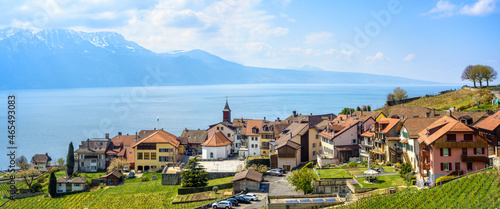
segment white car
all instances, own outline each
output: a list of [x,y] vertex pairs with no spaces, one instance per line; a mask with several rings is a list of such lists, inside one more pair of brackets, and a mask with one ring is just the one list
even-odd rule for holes
[[257,201],[258,200],[258,196],[255,194],[252,193],[248,193],[242,196],[249,198],[247,199],[249,199],[253,201]]
[[232,208],[232,203],[229,201],[218,201],[220,202],[213,203],[212,206],[214,209],[217,208],[223,208],[228,209]]

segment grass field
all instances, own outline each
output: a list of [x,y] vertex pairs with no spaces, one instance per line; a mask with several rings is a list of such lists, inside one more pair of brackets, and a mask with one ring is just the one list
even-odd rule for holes
[[[318,173],[320,174],[321,178],[332,178],[353,177],[354,175],[358,175],[363,174],[363,172],[368,170],[368,168],[366,167],[358,167],[354,168],[341,168],[321,169],[317,169]],[[384,170],[385,173],[396,172],[394,167],[390,166],[381,166],[385,169]]]
[[[9,201],[4,207],[7,208],[90,208],[173,208],[191,208],[211,202],[207,201],[183,204],[172,204],[174,198],[177,194],[178,185],[167,186],[161,185],[161,178],[155,181],[126,183],[121,186],[113,187],[106,187],[102,189],[99,188],[90,192],[85,192],[74,194],[65,195],[58,198],[52,198],[40,196]],[[215,182],[228,181],[216,179],[209,181],[209,185]],[[223,198],[222,189],[215,198]]]
[[398,175],[391,175],[387,176],[378,176],[377,179],[380,182],[378,183],[365,183],[366,178],[357,178],[359,182],[359,183],[363,185],[363,187],[367,188],[371,187],[386,188],[392,187],[401,186],[405,185],[405,182],[403,178],[402,178]]
[[435,208],[472,208],[491,209],[500,207],[500,172],[495,170],[490,170],[477,174],[473,174],[430,189],[423,189],[419,190],[413,189],[402,189],[394,194],[374,195],[371,197],[359,200],[348,205],[337,207],[342,209],[359,208],[369,209],[390,208],[414,208],[418,209]]

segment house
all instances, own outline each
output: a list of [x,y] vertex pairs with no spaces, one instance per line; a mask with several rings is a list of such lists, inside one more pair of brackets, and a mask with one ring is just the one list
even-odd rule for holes
[[367,116],[368,116],[372,117],[375,121],[379,121],[380,119],[388,117],[386,115],[386,114],[381,111],[355,111],[352,113],[352,117]]
[[246,170],[235,174],[231,182],[233,183],[233,188],[234,192],[240,192],[245,190],[250,191],[259,191],[260,189],[261,182],[263,179],[263,174],[259,172],[252,170]]
[[126,171],[135,170],[135,152],[132,146],[136,143],[139,136],[138,134],[134,135],[124,135],[120,132],[117,133],[119,134],[110,139],[110,146],[106,153],[106,167],[108,166],[112,159],[119,158],[125,159],[129,165],[123,169]]
[[257,156],[261,156],[261,134],[263,122],[263,120],[255,120],[251,119],[244,121],[247,123],[243,126],[241,134],[242,136],[241,142],[242,140],[242,147],[239,151],[239,153],[240,157]]
[[488,148],[488,154],[490,158],[496,157],[500,157],[500,111],[497,111],[497,112],[483,120],[473,126],[479,130],[479,135],[480,135],[487,140],[489,145]]
[[425,107],[411,106],[393,106],[393,107],[389,115],[390,118],[394,118],[403,119],[414,117],[418,117],[422,118],[427,117],[435,117],[436,113],[435,109],[432,110]]
[[97,172],[101,170],[105,170],[106,166],[109,161],[106,160],[106,153],[110,148],[111,142],[110,144],[109,134],[106,134],[106,138],[97,138],[87,139],[86,141],[82,141],[78,149],[74,152],[78,158],[75,161],[76,170],[80,172]]
[[46,154],[36,154],[32,157],[31,162],[32,163],[30,166],[30,167],[40,171],[41,173],[48,171],[48,169],[51,165],[51,162],[52,160],[50,156],[49,157],[47,152]]
[[205,130],[199,130],[201,129],[195,130],[190,130],[186,129],[184,129],[181,135],[181,137],[185,137],[188,139],[188,143],[187,149],[185,148],[186,149],[188,154],[196,155],[197,154],[201,154],[202,152],[202,148],[201,144],[206,141],[208,136],[208,132]]
[[175,140],[179,141],[180,145],[179,143],[179,154],[182,155],[187,154],[188,142],[188,138],[186,137],[177,137],[177,139]]
[[135,163],[136,171],[142,172],[147,171],[151,169],[162,169],[168,164],[173,164],[177,162],[179,158],[179,153],[178,149],[180,142],[176,140],[176,136],[167,132],[163,130],[157,130],[157,131],[133,145],[133,147],[135,154]]
[[403,152],[401,148],[400,139],[398,128],[402,128],[400,127],[401,119],[388,118],[384,118],[374,124],[374,138],[373,142],[374,148],[370,151],[375,160],[382,162],[389,162],[393,163],[402,162],[402,156]]
[[68,177],[61,177],[56,180],[57,182],[56,189],[58,194],[59,193],[64,193],[74,191],[83,191],[85,188],[86,180],[81,178],[82,177],[77,177],[73,179],[72,179]]
[[285,170],[290,170],[298,165],[303,162],[302,157],[309,158],[309,152],[302,151],[302,147],[301,142],[305,146],[309,144],[308,141],[309,134],[308,136],[309,124],[307,123],[292,123],[286,128],[276,141],[277,144],[271,149],[276,151],[270,155],[271,164],[271,168],[282,168]]
[[225,122],[220,122],[216,124],[210,125],[208,131],[207,129],[207,134],[208,138],[212,137],[214,135],[218,132],[222,132],[231,143],[231,153],[235,153],[240,147],[241,149],[241,142],[235,143],[235,130],[236,128],[232,126],[233,125],[228,122],[223,121]]
[[104,179],[107,185],[117,185],[121,182],[122,178],[122,173],[119,171],[114,171],[109,173],[105,175],[103,175],[102,174],[101,179]]
[[410,163],[415,171],[419,173],[419,158],[420,160],[419,152],[418,133],[440,118],[434,117],[432,118],[407,118],[404,122],[400,131],[400,143],[402,144],[403,154],[403,159],[405,163]]
[[202,144],[202,159],[206,160],[209,159],[220,159],[218,158],[226,159],[231,152],[231,141],[229,141],[227,137],[220,131],[218,131]]
[[370,116],[355,116],[351,117],[350,115],[340,115],[330,123],[319,135],[322,139],[322,143],[323,151],[320,156],[322,162],[329,158],[338,159],[329,163],[344,163],[349,161],[351,157],[359,157],[361,134],[370,128],[376,121]]
[[419,132],[419,136],[418,140],[421,159],[420,166],[420,174],[424,177],[429,177],[431,182],[434,184],[439,177],[447,175],[455,175],[478,170],[484,168],[489,162],[486,151],[488,143],[483,137],[479,135],[477,130],[470,126],[460,122],[452,117],[444,116]]

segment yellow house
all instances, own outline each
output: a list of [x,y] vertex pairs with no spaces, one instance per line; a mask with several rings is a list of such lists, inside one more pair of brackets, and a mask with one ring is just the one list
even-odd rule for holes
[[382,119],[388,117],[382,112],[376,112],[371,116],[376,119],[374,120],[377,121],[377,122],[381,120]]
[[170,164],[175,163],[178,159],[180,142],[176,140],[176,136],[162,130],[159,130],[154,133],[138,142],[133,146],[135,153],[135,163],[136,171],[145,172],[152,168],[157,169],[163,169],[166,164]]

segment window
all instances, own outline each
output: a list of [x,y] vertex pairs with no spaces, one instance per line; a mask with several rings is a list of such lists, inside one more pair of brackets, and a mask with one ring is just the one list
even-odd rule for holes
[[316,135],[316,139],[319,139],[319,135],[317,133]]
[[81,167],[84,167],[84,162],[81,162]]
[[455,142],[456,140],[456,134],[447,134],[447,141],[451,142]]
[[446,162],[442,162],[444,163],[441,163],[441,170],[444,171],[449,171],[450,169],[450,163]]
[[316,151],[313,151],[313,156],[317,155],[316,154]]
[[228,132],[227,137],[230,137],[230,133],[229,134]]
[[154,153],[151,153],[151,160],[156,160],[156,153],[152,152]]
[[352,144],[357,144],[357,139],[352,139]]
[[467,148],[462,148],[462,154],[463,156],[467,156],[468,154]]
[[59,186],[62,186],[61,182],[60,184],[59,182]]
[[76,184],[74,185],[78,187],[81,185],[78,183]]
[[473,141],[473,135],[471,134],[464,134],[464,141]]
[[441,148],[440,151],[440,156],[451,156],[451,149],[449,148]]
[[218,130],[221,128],[217,127],[217,131]]
[[473,166],[472,162],[467,162],[467,169],[468,171],[472,171],[473,170]]
[[314,149],[316,147],[316,143],[313,143],[312,146]]
[[208,158],[214,158],[214,156],[213,152],[210,152],[210,157]]
[[149,160],[150,158],[149,157],[149,153],[145,152],[147,153],[144,153],[144,160]]
[[166,161],[169,162],[171,158],[168,156],[166,156]]
[[165,156],[159,156],[159,161],[162,162],[166,162],[167,161],[167,157]]
[[485,148],[475,148],[475,153],[473,153],[479,155],[483,154],[483,149]]
[[223,127],[220,127],[220,130],[223,130]]
[[163,148],[159,149],[159,152],[167,152],[167,149]]
[[459,162],[455,162],[455,171],[460,171],[461,169],[461,163]]

